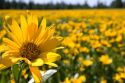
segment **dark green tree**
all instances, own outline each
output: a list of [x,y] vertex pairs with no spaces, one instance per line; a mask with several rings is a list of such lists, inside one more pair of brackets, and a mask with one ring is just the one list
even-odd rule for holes
[[111,7],[114,8],[122,8],[123,7],[123,3],[122,0],[115,0],[111,3]]
[[100,2],[99,1],[96,7],[97,8],[107,8],[107,7],[104,3]]
[[33,1],[34,0],[30,0],[29,4],[28,9],[34,9],[35,5]]
[[83,8],[90,8],[90,7],[87,2],[87,0],[86,0],[84,4],[83,3]]
[[17,8],[18,4],[17,4],[16,0],[12,0],[11,8],[13,9]]
[[0,9],[4,9],[5,7],[5,0],[0,0]]

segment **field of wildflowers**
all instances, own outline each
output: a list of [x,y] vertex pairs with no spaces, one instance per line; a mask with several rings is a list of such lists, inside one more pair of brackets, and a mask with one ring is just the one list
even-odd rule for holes
[[[98,10],[94,9],[95,10],[0,10],[0,55],[1,53],[0,60],[0,83],[28,83],[33,77],[36,83],[39,83],[39,80],[43,80],[47,78],[47,80],[42,82],[49,83],[125,83],[125,13],[124,9],[117,9],[101,10],[103,9]],[[39,76],[40,72],[46,72],[50,69],[56,70],[56,73],[55,73],[49,77],[40,75]],[[22,58],[17,57],[15,51],[17,51],[15,43],[23,45],[19,47],[20,54],[19,54]],[[12,62],[11,66],[9,60],[4,60],[4,56],[6,59],[6,56],[12,58]],[[35,53],[30,53],[33,49],[29,49],[30,45],[34,47]],[[7,53],[8,51],[12,53],[15,57],[8,56]],[[5,69],[3,71],[3,63],[7,61],[7,65],[4,65]],[[43,49],[39,52],[38,48]],[[40,58],[35,56],[41,55]],[[30,14],[34,16],[26,16]],[[42,29],[46,27],[47,25],[47,29]],[[49,26],[53,28],[48,29]],[[20,35],[22,29],[22,36]],[[27,43],[29,41],[34,43]],[[17,37],[20,41],[16,40]],[[27,51],[31,51],[28,54]],[[21,43],[25,41],[26,43]],[[50,49],[52,51],[50,54]],[[24,29],[27,28],[27,31]],[[29,60],[23,59],[25,58]],[[7,26],[10,25],[11,27]],[[55,30],[54,32],[53,27]],[[35,63],[34,58],[36,61]],[[42,41],[42,46],[41,44]]]

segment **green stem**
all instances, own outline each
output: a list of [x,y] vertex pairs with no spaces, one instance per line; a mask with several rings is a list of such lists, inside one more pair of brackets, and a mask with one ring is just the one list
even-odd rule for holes
[[17,83],[20,83],[20,79],[21,77],[22,71],[25,67],[26,66],[25,63],[22,63],[18,76],[18,78]]

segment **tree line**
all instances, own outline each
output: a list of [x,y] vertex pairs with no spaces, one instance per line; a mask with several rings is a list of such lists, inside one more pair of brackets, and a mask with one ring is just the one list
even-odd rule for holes
[[125,8],[125,1],[119,0],[113,0],[111,4],[110,5],[106,5],[106,3],[99,2],[99,0],[98,0],[97,5],[96,5],[92,7],[88,5],[90,4],[88,4],[86,0],[84,4],[67,4],[63,2],[54,4],[53,3],[41,4],[37,3],[36,5],[32,0],[28,3],[23,2],[25,1],[20,0],[17,2],[16,0],[12,0],[11,2],[7,0],[0,0],[0,9],[84,9],[99,8]]

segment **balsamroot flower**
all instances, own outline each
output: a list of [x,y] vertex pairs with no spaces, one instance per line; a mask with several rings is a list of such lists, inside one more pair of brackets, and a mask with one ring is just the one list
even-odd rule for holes
[[52,50],[56,48],[57,45],[59,45],[62,39],[61,37],[54,36],[54,27],[52,26],[46,28],[46,21],[44,18],[39,26],[38,21],[38,20],[36,16],[30,15],[27,18],[27,20],[24,16],[20,16],[20,23],[16,23],[18,22],[13,19],[12,22],[12,24],[7,24],[5,27],[6,30],[9,37],[7,38],[8,37],[3,38],[3,43],[6,47],[2,56],[0,60],[0,70],[7,68],[18,62],[23,60],[25,63],[29,65],[29,68],[33,76],[36,83],[38,83],[42,81],[40,71],[38,67],[44,65],[42,64],[46,64],[57,67],[57,65],[53,63],[59,59],[60,59],[60,55],[52,52]]
[[104,55],[103,55],[98,59],[103,63],[101,64],[107,65],[112,63],[112,59],[106,54]]

